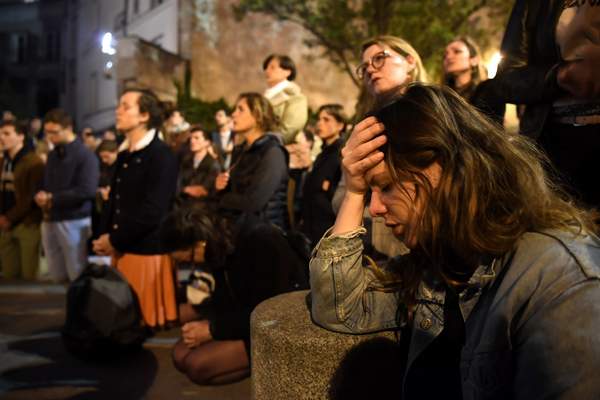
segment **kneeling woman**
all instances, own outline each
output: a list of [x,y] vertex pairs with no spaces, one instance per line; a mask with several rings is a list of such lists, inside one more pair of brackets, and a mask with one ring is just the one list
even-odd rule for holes
[[[600,361],[600,245],[590,213],[576,207],[544,173],[542,154],[524,137],[506,135],[449,89],[414,85],[400,98],[357,125],[341,154],[347,190],[334,226],[319,244],[310,265],[313,319],[322,326],[340,332],[363,333],[397,328],[400,332],[399,376],[403,376],[403,399],[423,398],[423,387],[428,387],[427,398],[503,399],[508,398],[599,398],[600,382],[597,378]],[[372,191],[370,212],[382,217],[411,250],[410,254],[394,258],[385,268],[370,262],[363,266],[361,234],[364,203],[369,186]]]
[[187,375],[194,382],[200,384],[221,384],[241,379],[249,375],[250,339],[250,314],[259,303],[266,299],[285,292],[307,287],[306,262],[290,245],[280,229],[268,223],[256,223],[240,225],[219,216],[217,212],[206,204],[200,203],[193,207],[176,210],[165,221],[162,236],[165,247],[174,250],[173,257],[180,261],[205,261],[205,268],[213,273],[216,287],[210,299],[198,306],[182,305],[180,319],[183,324],[182,339],[174,346],[173,357],[176,368]]

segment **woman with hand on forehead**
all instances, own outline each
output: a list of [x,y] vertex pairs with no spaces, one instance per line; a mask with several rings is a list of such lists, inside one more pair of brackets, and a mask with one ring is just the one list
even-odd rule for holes
[[[600,244],[591,213],[574,205],[573,200],[553,183],[543,166],[548,160],[526,137],[508,135],[450,89],[412,84],[400,98],[359,123],[342,151],[342,168],[347,189],[335,223],[318,244],[310,264],[313,321],[325,328],[346,333],[366,333],[395,328],[400,334],[398,365],[403,399],[423,398],[423,388],[427,388],[427,398],[463,399],[599,398],[600,382],[597,377],[600,360]],[[382,218],[411,252],[394,258],[385,266],[363,261],[362,226],[366,194],[371,189],[370,212]]]
[[[427,82],[428,78],[420,57],[416,50],[406,41],[398,37],[392,36],[379,36],[368,40],[361,46],[362,61],[356,70],[357,77],[362,81],[366,97],[359,108],[363,110],[362,115],[371,108],[387,103],[404,92],[409,84],[413,82]],[[373,246],[378,252],[389,255],[395,255],[403,251],[403,246],[394,240],[388,229],[377,218],[372,220],[372,238]],[[343,176],[332,199],[333,208],[337,211],[344,192],[345,185]],[[357,114],[361,114],[360,109]]]

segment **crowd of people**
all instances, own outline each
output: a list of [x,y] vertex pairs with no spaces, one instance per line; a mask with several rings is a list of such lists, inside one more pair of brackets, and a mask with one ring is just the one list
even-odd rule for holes
[[[399,331],[399,377],[403,398],[415,398],[433,375],[441,383],[430,389],[440,398],[488,398],[537,397],[592,398],[600,393],[594,371],[600,366],[600,344],[594,332],[600,324],[600,257],[595,208],[600,205],[593,166],[600,135],[599,44],[582,32],[600,32],[599,7],[592,4],[555,2],[544,8],[535,1],[516,0],[502,45],[504,59],[495,78],[488,80],[478,45],[463,35],[448,42],[442,58],[443,75],[438,86],[431,83],[417,50],[406,39],[382,35],[364,42],[356,73],[366,93],[352,122],[340,104],[323,104],[309,123],[308,99],[294,79],[299,74],[291,57],[274,53],[264,59],[265,93],[239,93],[230,117],[226,109],[215,113],[215,131],[187,122],[182,112],[171,108],[168,116],[156,95],[145,88],[126,88],[115,111],[115,129],[104,132],[101,140],[86,128],[77,137],[71,116],[57,109],[26,125],[7,114],[0,126],[0,140],[3,150],[0,205],[0,260],[4,278],[36,279],[41,243],[52,281],[73,282],[85,267],[90,252],[109,257],[131,286],[139,301],[144,326],[151,330],[182,324],[182,337],[173,350],[174,366],[198,384],[218,384],[238,380],[250,374],[250,313],[261,301],[281,293],[309,287],[308,258],[314,322],[328,329],[352,334],[392,329]],[[507,134],[500,125],[507,102],[522,105],[521,135]],[[176,266],[193,266],[189,283],[182,287],[175,278]]]

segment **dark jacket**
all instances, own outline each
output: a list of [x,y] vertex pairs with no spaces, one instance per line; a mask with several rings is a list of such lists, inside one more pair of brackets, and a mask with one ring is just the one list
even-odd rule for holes
[[[39,224],[42,218],[42,214],[40,209],[35,203],[33,199],[36,192],[40,187],[44,173],[44,163],[34,152],[23,149],[15,156],[13,168],[13,180],[14,192],[12,192],[14,203],[9,207],[4,207],[5,196],[0,196],[0,207],[13,226],[23,223],[27,225],[32,225]],[[5,154],[4,163],[8,162],[8,155]]]
[[176,191],[177,169],[176,158],[168,146],[155,135],[153,139],[145,148],[132,152],[126,150],[119,153],[116,163],[116,168],[112,183],[107,213],[106,223],[101,232],[108,232],[111,244],[118,252],[150,255],[162,253],[158,232],[160,223],[169,210]]
[[100,174],[99,178],[98,187],[103,187],[110,186],[115,170],[116,166],[116,162],[111,165],[108,165],[101,162],[100,165]]
[[250,338],[250,314],[257,305],[267,299],[282,293],[307,287],[306,265],[293,250],[280,229],[272,225],[254,221],[250,224],[246,223],[235,240],[234,252],[226,258],[225,265],[214,272],[216,283],[213,301],[214,313],[210,318],[210,331],[215,340],[244,340],[248,342]]
[[178,193],[181,197],[188,198],[187,194],[181,193],[184,187],[192,185],[198,185],[202,186],[209,191],[209,194],[214,192],[214,186],[216,177],[220,171],[220,167],[219,162],[207,154],[195,169],[193,163],[193,153],[184,157],[180,166],[178,180]]
[[219,208],[234,215],[239,215],[246,213],[261,215],[267,220],[285,229],[288,225],[287,208],[288,155],[278,138],[271,134],[267,134],[255,141],[248,149],[244,149],[245,143],[235,148],[232,160],[229,185],[222,193],[219,202]]
[[86,147],[78,139],[70,143],[59,145],[49,153],[44,175],[42,189],[52,194],[51,206],[49,216],[49,221],[58,221],[78,219],[90,217],[99,178],[99,162],[95,154]]
[[[336,216],[332,207],[332,199],[341,177],[340,158],[340,152],[342,145],[341,139],[339,139],[331,145],[325,145],[313,164],[313,168],[310,173],[306,176],[303,189],[302,212],[302,230],[308,237],[314,246],[328,228],[334,224]],[[325,191],[324,185],[328,186]]]
[[520,121],[520,133],[535,138],[539,137],[553,103],[561,92],[556,79],[560,58],[555,39],[556,26],[563,8],[563,0],[517,0],[511,14],[501,46],[503,60],[495,78],[481,83],[475,96],[474,103],[482,108],[494,109],[500,120],[500,113],[503,117],[505,103],[520,104],[526,105],[526,110]]

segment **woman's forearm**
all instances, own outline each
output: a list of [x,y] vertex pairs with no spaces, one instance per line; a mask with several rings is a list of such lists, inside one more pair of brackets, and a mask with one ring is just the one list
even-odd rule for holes
[[333,235],[337,235],[349,232],[357,228],[362,226],[364,209],[365,195],[360,193],[356,193],[346,190],[334,225],[331,234]]

